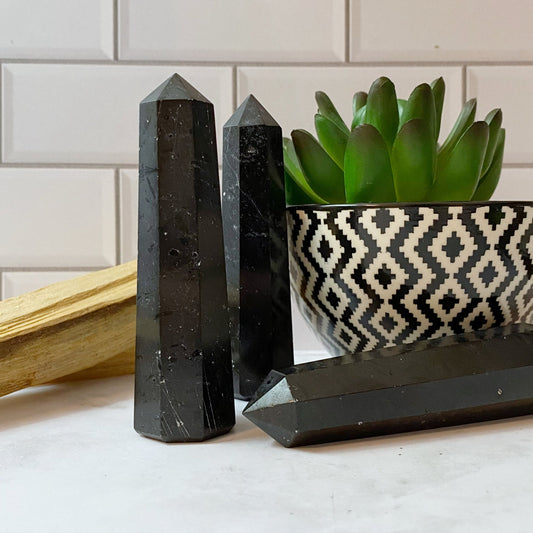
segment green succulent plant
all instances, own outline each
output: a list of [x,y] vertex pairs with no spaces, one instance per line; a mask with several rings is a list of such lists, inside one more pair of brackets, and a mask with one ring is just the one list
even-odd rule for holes
[[287,203],[292,205],[309,203],[328,204],[389,202],[484,201],[490,199],[497,185],[502,167],[505,131],[502,127],[502,111],[494,108],[482,121],[475,121],[476,98],[466,102],[454,126],[442,145],[438,144],[445,90],[445,84],[441,76],[430,84],[424,83],[415,87],[407,100],[397,98],[394,84],[387,77],[380,77],[372,84],[368,92],[355,92],[353,99],[353,119],[349,128],[343,120],[329,97],[319,90],[315,95],[318,111],[314,118],[317,138],[301,128],[291,132],[292,139],[284,138],[284,156]]

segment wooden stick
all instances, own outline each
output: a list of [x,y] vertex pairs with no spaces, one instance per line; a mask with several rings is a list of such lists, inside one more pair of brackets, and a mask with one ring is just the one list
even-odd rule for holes
[[0,396],[28,386],[41,384],[71,375],[74,380],[115,375],[133,370],[135,333],[136,260],[128,263],[48,286],[42,289],[0,302]]
[[109,359],[89,368],[62,377],[51,381],[53,383],[105,378],[135,373],[135,351],[133,345],[131,349],[121,353]]

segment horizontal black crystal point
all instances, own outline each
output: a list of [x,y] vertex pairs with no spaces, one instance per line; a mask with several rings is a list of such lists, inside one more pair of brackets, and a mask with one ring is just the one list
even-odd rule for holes
[[533,325],[521,325],[510,328],[495,328],[482,335],[448,337],[439,342],[431,341],[295,365],[283,371],[271,371],[243,412],[246,417],[284,446],[290,447],[482,421],[533,413]]

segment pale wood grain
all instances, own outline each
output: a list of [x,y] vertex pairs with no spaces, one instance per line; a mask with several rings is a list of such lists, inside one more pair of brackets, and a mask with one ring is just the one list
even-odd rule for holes
[[133,374],[135,370],[135,351],[133,345],[131,349],[121,353],[92,367],[61,377],[51,382],[63,382],[105,378],[129,374]]
[[73,379],[85,379],[132,372],[134,364],[136,279],[136,261],[55,284],[21,296],[0,302],[0,396],[28,386],[41,384],[69,376]]

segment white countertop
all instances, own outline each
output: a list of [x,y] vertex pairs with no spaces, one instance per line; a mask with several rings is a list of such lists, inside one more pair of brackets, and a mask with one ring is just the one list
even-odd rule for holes
[[132,428],[133,376],[33,388],[0,399],[0,531],[4,533],[49,532],[57,533],[212,532],[350,532],[523,532],[533,531],[533,416],[474,425],[286,450],[240,415],[245,403],[236,400],[237,423],[232,433],[204,443],[168,445],[141,437]]

